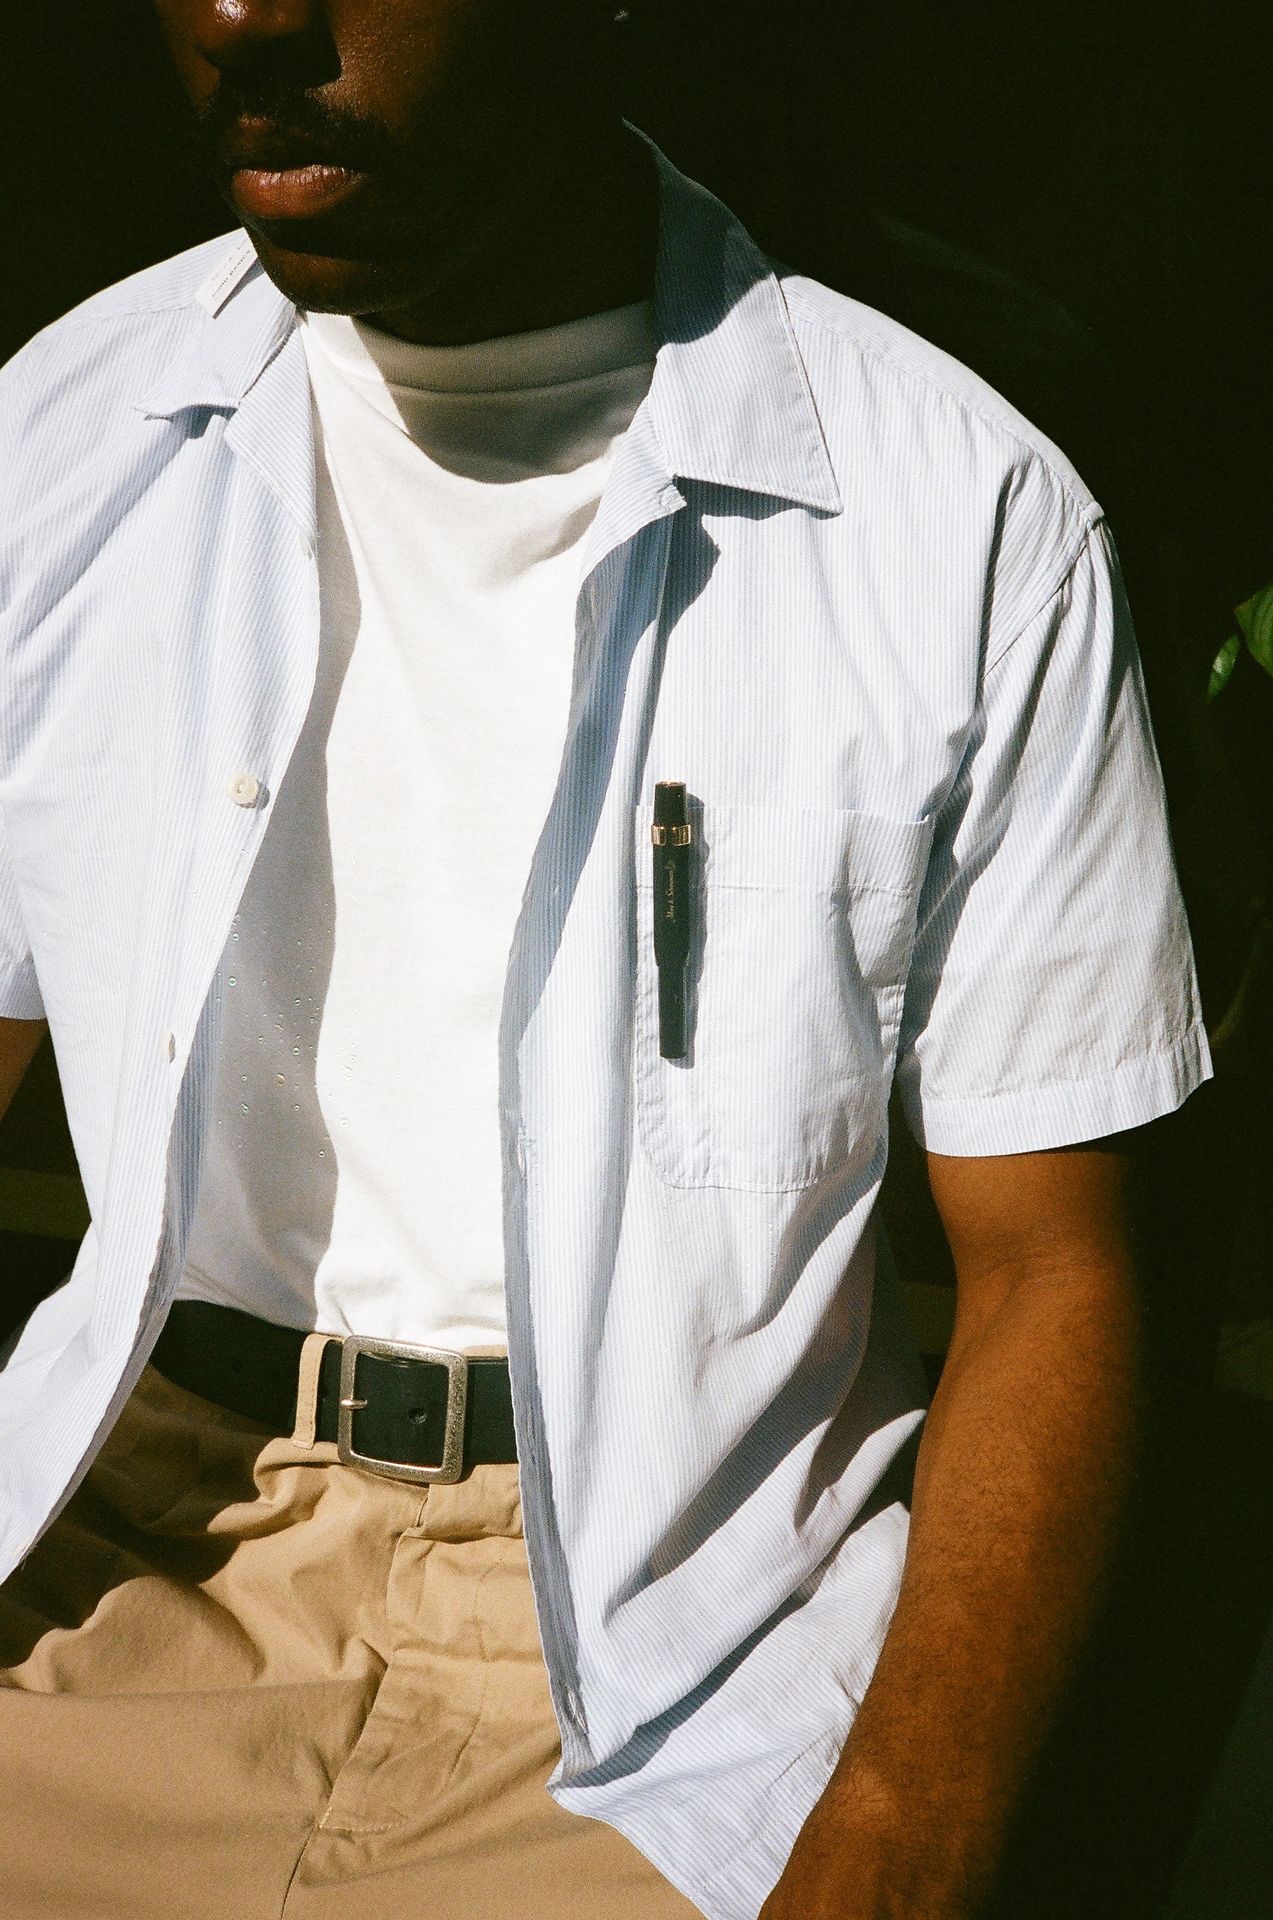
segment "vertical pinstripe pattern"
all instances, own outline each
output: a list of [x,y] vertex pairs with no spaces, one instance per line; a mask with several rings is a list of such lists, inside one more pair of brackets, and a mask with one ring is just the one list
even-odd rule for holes
[[[656,304],[661,348],[650,394],[623,442],[585,556],[567,742],[510,954],[500,1036],[508,1317],[529,1547],[564,1747],[556,1796],[621,1828],[714,1920],[751,1920],[835,1762],[874,1664],[896,1594],[907,1530],[897,1505],[864,1517],[878,1481],[922,1415],[923,1394],[873,1220],[895,1064],[916,1133],[942,1153],[1019,1152],[1122,1129],[1175,1105],[1209,1070],[1134,649],[1101,513],[1063,457],[968,372],[882,317],[795,275],[779,278],[724,209],[658,157],[664,206]],[[73,1485],[143,1364],[179,1270],[197,1183],[219,1013],[209,985],[312,690],[318,617],[308,387],[291,308],[222,240],[108,290],[34,341],[4,374],[0,743],[0,1013],[49,1012],[94,1224],[71,1283],[34,1314],[0,1382],[0,1527],[12,1565]],[[656,1050],[648,829],[656,779],[687,780],[701,849],[690,1057],[669,1063]],[[244,772],[260,787],[248,806],[226,790]]]

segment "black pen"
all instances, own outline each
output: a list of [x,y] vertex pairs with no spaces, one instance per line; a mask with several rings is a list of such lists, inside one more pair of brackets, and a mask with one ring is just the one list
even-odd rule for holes
[[654,948],[658,977],[660,1056],[671,1059],[683,1058],[687,1051],[686,1018],[686,970],[692,934],[691,831],[687,811],[686,784],[682,781],[660,781],[655,785],[654,820],[652,827],[654,891]]

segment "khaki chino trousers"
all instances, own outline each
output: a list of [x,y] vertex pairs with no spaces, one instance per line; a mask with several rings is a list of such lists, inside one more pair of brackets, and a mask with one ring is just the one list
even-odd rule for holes
[[544,1788],[560,1751],[531,1599],[514,1466],[480,1466],[455,1485],[418,1488],[340,1465],[330,1444],[306,1450],[177,1387],[149,1368],[80,1489],[28,1560],[0,1590],[0,1913],[4,1920],[524,1920],[690,1920],[698,1911],[612,1828],[558,1809]]

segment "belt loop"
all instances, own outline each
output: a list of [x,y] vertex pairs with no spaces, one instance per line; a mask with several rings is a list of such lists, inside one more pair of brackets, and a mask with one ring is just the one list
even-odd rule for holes
[[320,1373],[323,1358],[327,1344],[334,1336],[319,1331],[307,1335],[302,1346],[298,1374],[296,1422],[291,1438],[292,1444],[307,1450],[314,1446],[316,1435]]

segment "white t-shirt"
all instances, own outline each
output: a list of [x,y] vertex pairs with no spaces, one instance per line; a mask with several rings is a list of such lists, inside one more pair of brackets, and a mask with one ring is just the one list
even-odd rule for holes
[[282,1324],[462,1348],[502,1345],[505,1335],[496,1041],[508,953],[533,852],[557,778],[569,708],[581,551],[616,446],[647,390],[654,358],[652,309],[647,302],[541,331],[457,348],[418,347],[341,316],[310,314],[302,325],[318,424],[321,641],[316,693],[236,918],[223,967],[224,1022],[210,1141],[180,1295],[231,1304]]

